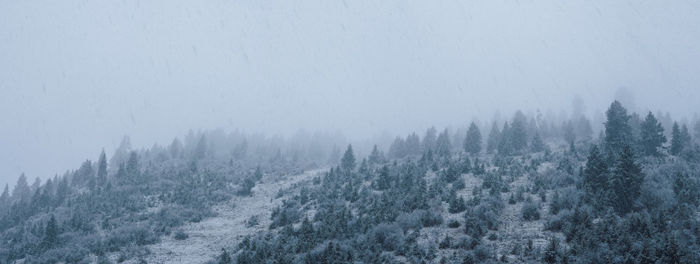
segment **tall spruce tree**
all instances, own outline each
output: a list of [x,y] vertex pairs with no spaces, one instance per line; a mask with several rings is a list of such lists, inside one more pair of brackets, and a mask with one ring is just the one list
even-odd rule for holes
[[609,161],[615,161],[625,146],[631,145],[632,141],[632,132],[629,123],[629,116],[626,109],[616,100],[610,106],[606,113],[607,119],[605,123],[605,148]]
[[492,153],[497,150],[500,142],[501,136],[501,131],[499,130],[498,123],[494,122],[488,136],[487,143],[487,153]]
[[498,145],[498,154],[501,155],[510,155],[512,151],[511,138],[511,130],[509,125],[508,122],[505,122],[502,129]]
[[595,197],[599,194],[607,190],[608,182],[608,168],[604,158],[602,154],[596,145],[593,145],[589,153],[583,174],[583,182],[586,192]]
[[98,186],[102,186],[106,183],[107,179],[107,165],[106,156],[104,150],[102,150],[98,161],[97,182]]
[[377,146],[376,143],[373,147],[372,151],[368,158],[368,162],[371,164],[376,164],[380,163],[383,159],[382,155],[379,151]]
[[464,148],[466,152],[473,155],[477,154],[481,151],[481,147],[482,139],[480,131],[476,124],[473,121],[469,126],[464,143]]
[[433,127],[432,127],[427,130],[425,135],[422,141],[422,150],[424,153],[430,151],[434,151],[437,138],[437,130]]
[[45,250],[53,248],[58,244],[58,227],[54,216],[52,214],[51,216],[47,223],[44,231],[44,235],[43,239],[41,243],[41,247]]
[[404,151],[406,155],[413,155],[417,156],[421,154],[420,148],[421,148],[420,144],[420,140],[419,136],[415,133],[411,133],[411,134],[407,136],[404,142]]
[[444,129],[442,133],[441,132],[436,141],[435,148],[435,152],[438,156],[443,157],[449,157],[451,152],[451,145],[449,137],[448,129]]
[[8,205],[10,197],[9,190],[9,186],[10,185],[6,184],[2,193],[0,196],[0,211],[2,211],[2,208],[7,205]]
[[509,133],[509,139],[512,150],[520,152],[521,151],[526,150],[527,146],[528,139],[527,130],[527,120],[525,116],[521,111],[517,111],[514,116]]
[[538,131],[535,131],[531,144],[531,150],[534,152],[539,152],[544,151],[546,147]]
[[132,151],[129,156],[129,158],[124,169],[125,169],[124,174],[125,172],[127,178],[134,179],[138,178],[140,171],[138,159],[138,154],[134,151]]
[[640,146],[644,154],[650,156],[656,156],[660,155],[659,149],[667,140],[664,134],[664,130],[662,126],[650,111],[643,122],[642,122],[640,130]]
[[670,153],[673,155],[678,155],[680,154],[684,147],[685,141],[684,143],[684,138],[678,125],[675,121],[672,128],[672,136],[670,148]]
[[567,144],[571,145],[575,145],[574,144],[576,140],[576,135],[574,127],[572,122],[570,121],[566,121],[563,125],[563,135],[565,140]]
[[22,173],[19,178],[13,190],[12,195],[12,199],[15,201],[19,201],[26,202],[29,198],[31,194],[31,191],[28,185],[27,179],[24,173]]
[[610,195],[610,201],[617,214],[624,215],[631,211],[635,202],[641,193],[641,188],[644,178],[641,168],[636,162],[631,147],[625,146],[620,154],[609,181]]
[[349,144],[341,160],[341,167],[344,172],[351,172],[349,171],[355,170],[354,169],[356,165],[356,162],[353,151],[351,144],[350,146]]

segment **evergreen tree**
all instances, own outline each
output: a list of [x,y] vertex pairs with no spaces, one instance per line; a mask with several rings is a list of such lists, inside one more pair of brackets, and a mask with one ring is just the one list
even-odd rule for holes
[[371,164],[376,164],[380,163],[383,159],[382,155],[379,151],[377,145],[374,145],[371,153],[368,158],[368,162]]
[[690,177],[685,173],[678,173],[674,179],[673,188],[677,200],[679,204],[688,204],[696,206],[700,203],[700,184],[695,179]]
[[650,111],[641,125],[640,136],[640,144],[644,154],[651,156],[657,156],[660,154],[658,150],[662,145],[664,143],[667,141],[664,135],[664,130],[661,124],[657,120]]
[[451,152],[451,145],[449,137],[448,131],[449,130],[445,129],[444,130],[438,137],[436,141],[435,150],[435,152],[438,156],[443,157],[449,157]]
[[581,116],[576,122],[576,135],[580,138],[585,141],[590,141],[592,138],[593,132],[589,119],[584,116]]
[[172,142],[168,148],[171,158],[180,158],[182,153],[182,144],[178,138],[175,138]]
[[389,173],[389,168],[385,165],[380,171],[376,184],[376,188],[380,190],[385,190],[390,188],[391,186],[391,177]]
[[501,132],[496,122],[493,123],[493,124],[487,140],[487,151],[488,153],[492,153],[497,150],[501,139]]
[[538,131],[535,131],[534,137],[533,137],[531,145],[531,148],[533,152],[539,152],[544,151],[546,147]]
[[510,126],[509,126],[508,122],[505,122],[503,127],[499,141],[498,148],[498,153],[501,155],[510,155],[511,151],[512,151]]
[[194,150],[193,157],[195,159],[201,159],[205,157],[207,152],[207,141],[205,136],[203,135],[202,135],[199,140]]
[[400,137],[397,137],[392,144],[389,149],[389,156],[392,158],[401,158],[405,157],[405,144],[404,140]]
[[222,249],[222,253],[219,255],[217,264],[229,264],[233,263],[233,261],[231,257],[227,251],[223,248]]
[[2,193],[2,195],[0,195],[0,212],[1,212],[3,207],[9,204],[9,198],[10,200],[9,191],[9,186],[10,185],[6,184]]
[[568,121],[563,124],[563,135],[566,142],[571,146],[575,145],[576,137],[574,127],[571,121]]
[[127,178],[134,179],[138,178],[140,171],[138,157],[137,153],[134,151],[132,151],[129,156],[129,158],[126,164],[124,173],[125,173]]
[[644,179],[644,175],[639,165],[635,163],[634,155],[630,147],[626,145],[620,155],[609,182],[611,193],[611,202],[616,211],[620,214],[623,215],[629,212],[632,208],[634,203],[641,193],[641,187]]
[[628,122],[630,118],[626,110],[618,101],[614,101],[606,113],[607,120],[605,123],[605,149],[608,156],[609,160],[616,160],[616,157],[621,153],[625,146],[631,145],[632,141],[632,133],[631,128]]
[[543,260],[546,263],[560,263],[558,262],[559,256],[559,242],[557,238],[553,237],[551,237],[548,244],[547,248],[544,253]]
[[349,144],[341,160],[341,168],[346,172],[348,172],[353,171],[356,165],[356,161],[353,152],[352,146],[350,145]]
[[237,193],[241,196],[248,196],[252,194],[252,189],[255,185],[255,181],[254,176],[246,176],[243,180],[239,189]]
[[19,178],[13,190],[12,195],[12,199],[15,201],[21,201],[23,202],[28,201],[30,194],[31,196],[31,191],[28,185],[26,177],[24,173],[22,173]]
[[525,115],[521,111],[517,111],[513,119],[510,130],[508,134],[509,140],[511,145],[511,149],[518,152],[522,151],[526,149],[528,140],[526,124],[527,121]]
[[683,124],[681,127],[681,137],[683,144],[684,148],[686,147],[690,147],[691,143],[692,143],[692,139],[687,126],[685,125],[687,124]]
[[254,177],[253,177],[255,181],[260,181],[262,179],[263,175],[262,171],[260,167],[261,166],[257,166],[254,172]]
[[44,235],[43,239],[41,243],[41,247],[45,250],[53,248],[58,244],[58,227],[54,216],[52,214],[51,217],[47,223],[45,228]]
[[476,124],[473,121],[469,126],[464,143],[464,148],[467,153],[474,155],[478,154],[481,150],[481,145],[482,139],[480,131]]
[[590,151],[585,167],[583,174],[583,182],[585,189],[588,193],[596,196],[601,193],[606,191],[608,185],[607,181],[608,171],[607,164],[604,159],[597,146],[594,144]]
[[685,145],[684,138],[678,125],[675,121],[672,128],[672,136],[670,149],[670,153],[673,155],[679,155],[683,149]]
[[437,130],[433,127],[432,127],[427,130],[425,135],[422,141],[422,150],[424,153],[430,151],[434,151],[437,138]]
[[419,137],[416,133],[411,133],[411,134],[407,136],[405,141],[404,144],[404,151],[406,155],[416,155],[416,156],[421,154],[420,138]]
[[106,156],[104,150],[102,150],[98,161],[97,182],[98,186],[102,186],[106,183],[107,179],[107,165]]

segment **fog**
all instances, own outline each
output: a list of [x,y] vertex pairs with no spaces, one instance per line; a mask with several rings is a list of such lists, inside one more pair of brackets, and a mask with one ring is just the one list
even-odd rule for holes
[[383,133],[392,135],[423,131],[428,127],[463,126],[473,119],[488,120],[497,112],[510,117],[513,111],[573,112],[572,101],[577,95],[584,104],[576,110],[591,115],[602,113],[616,96],[634,111],[669,111],[674,119],[693,119],[700,93],[700,2],[696,1],[264,1],[0,1],[0,183],[13,185],[20,173],[44,179],[76,167],[86,159],[95,160],[103,147],[110,156],[124,135],[129,135],[135,148],[165,144],[191,130],[219,128],[288,136],[301,129],[340,132],[352,141],[374,137]]

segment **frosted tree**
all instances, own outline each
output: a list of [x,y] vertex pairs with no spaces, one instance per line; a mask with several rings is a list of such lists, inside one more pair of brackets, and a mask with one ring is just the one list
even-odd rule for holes
[[525,115],[521,111],[517,111],[514,116],[510,131],[509,132],[509,140],[513,151],[521,151],[526,149],[528,140],[526,123],[527,121]]
[[437,130],[433,127],[432,127],[427,130],[425,135],[422,141],[422,150],[423,152],[432,151],[434,150],[437,138]]
[[482,140],[480,131],[479,129],[473,121],[470,125],[465,138],[464,144],[464,148],[466,152],[471,154],[473,155],[478,154],[481,150],[481,144]]
[[438,136],[437,141],[436,139],[435,151],[437,155],[442,157],[446,157],[450,156],[451,150],[451,145],[449,137],[448,129],[444,129],[442,133]]
[[621,153],[625,146],[630,146],[632,139],[632,135],[631,128],[628,122],[630,117],[627,113],[627,111],[618,101],[614,101],[610,106],[606,113],[607,119],[605,123],[605,149],[607,154],[611,160],[615,160],[619,153]]
[[501,136],[501,131],[499,130],[498,123],[494,122],[490,131],[489,134],[487,141],[487,151],[488,153],[492,153],[497,150],[500,142]]
[[644,178],[641,168],[635,161],[634,156],[630,147],[626,145],[621,153],[612,174],[608,184],[611,191],[611,197],[610,201],[617,212],[622,215],[630,212],[634,203],[641,193],[641,188]]
[[341,169],[346,172],[350,172],[354,169],[356,165],[356,161],[354,155],[352,147],[352,145],[348,145],[348,146],[341,160]]
[[97,181],[98,186],[102,186],[106,183],[107,179],[107,166],[106,155],[103,149],[98,160]]
[[660,155],[659,150],[662,146],[667,140],[664,134],[664,130],[661,124],[657,120],[650,111],[641,125],[640,136],[640,145],[642,150],[645,155],[656,156]]

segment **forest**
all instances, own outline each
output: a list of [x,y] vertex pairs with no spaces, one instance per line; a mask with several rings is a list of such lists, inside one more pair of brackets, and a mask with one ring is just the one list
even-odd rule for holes
[[[6,185],[0,197],[0,263],[159,263],[157,244],[196,239],[187,228],[217,217],[226,201],[237,201],[230,214],[244,214],[242,207],[254,210],[237,237],[221,233],[223,246],[198,261],[207,263],[700,263],[700,125],[659,119],[652,113],[631,113],[617,100],[607,108],[603,129],[596,134],[588,117],[581,115],[559,122],[517,112],[503,123],[492,123],[487,133],[474,121],[459,133],[429,127],[422,137],[415,133],[396,138],[385,151],[374,145],[368,155],[360,156],[342,140],[327,134],[313,134],[291,140],[219,131],[190,132],[183,142],[176,138],[169,146],[132,150],[127,137],[109,160],[103,150],[95,162],[87,160],[74,170],[30,185],[23,174],[11,192]],[[268,209],[245,205],[246,201],[266,202],[258,197],[269,198],[274,207]],[[261,196],[265,186],[277,186],[273,197]],[[287,185],[284,179],[298,179]]]

